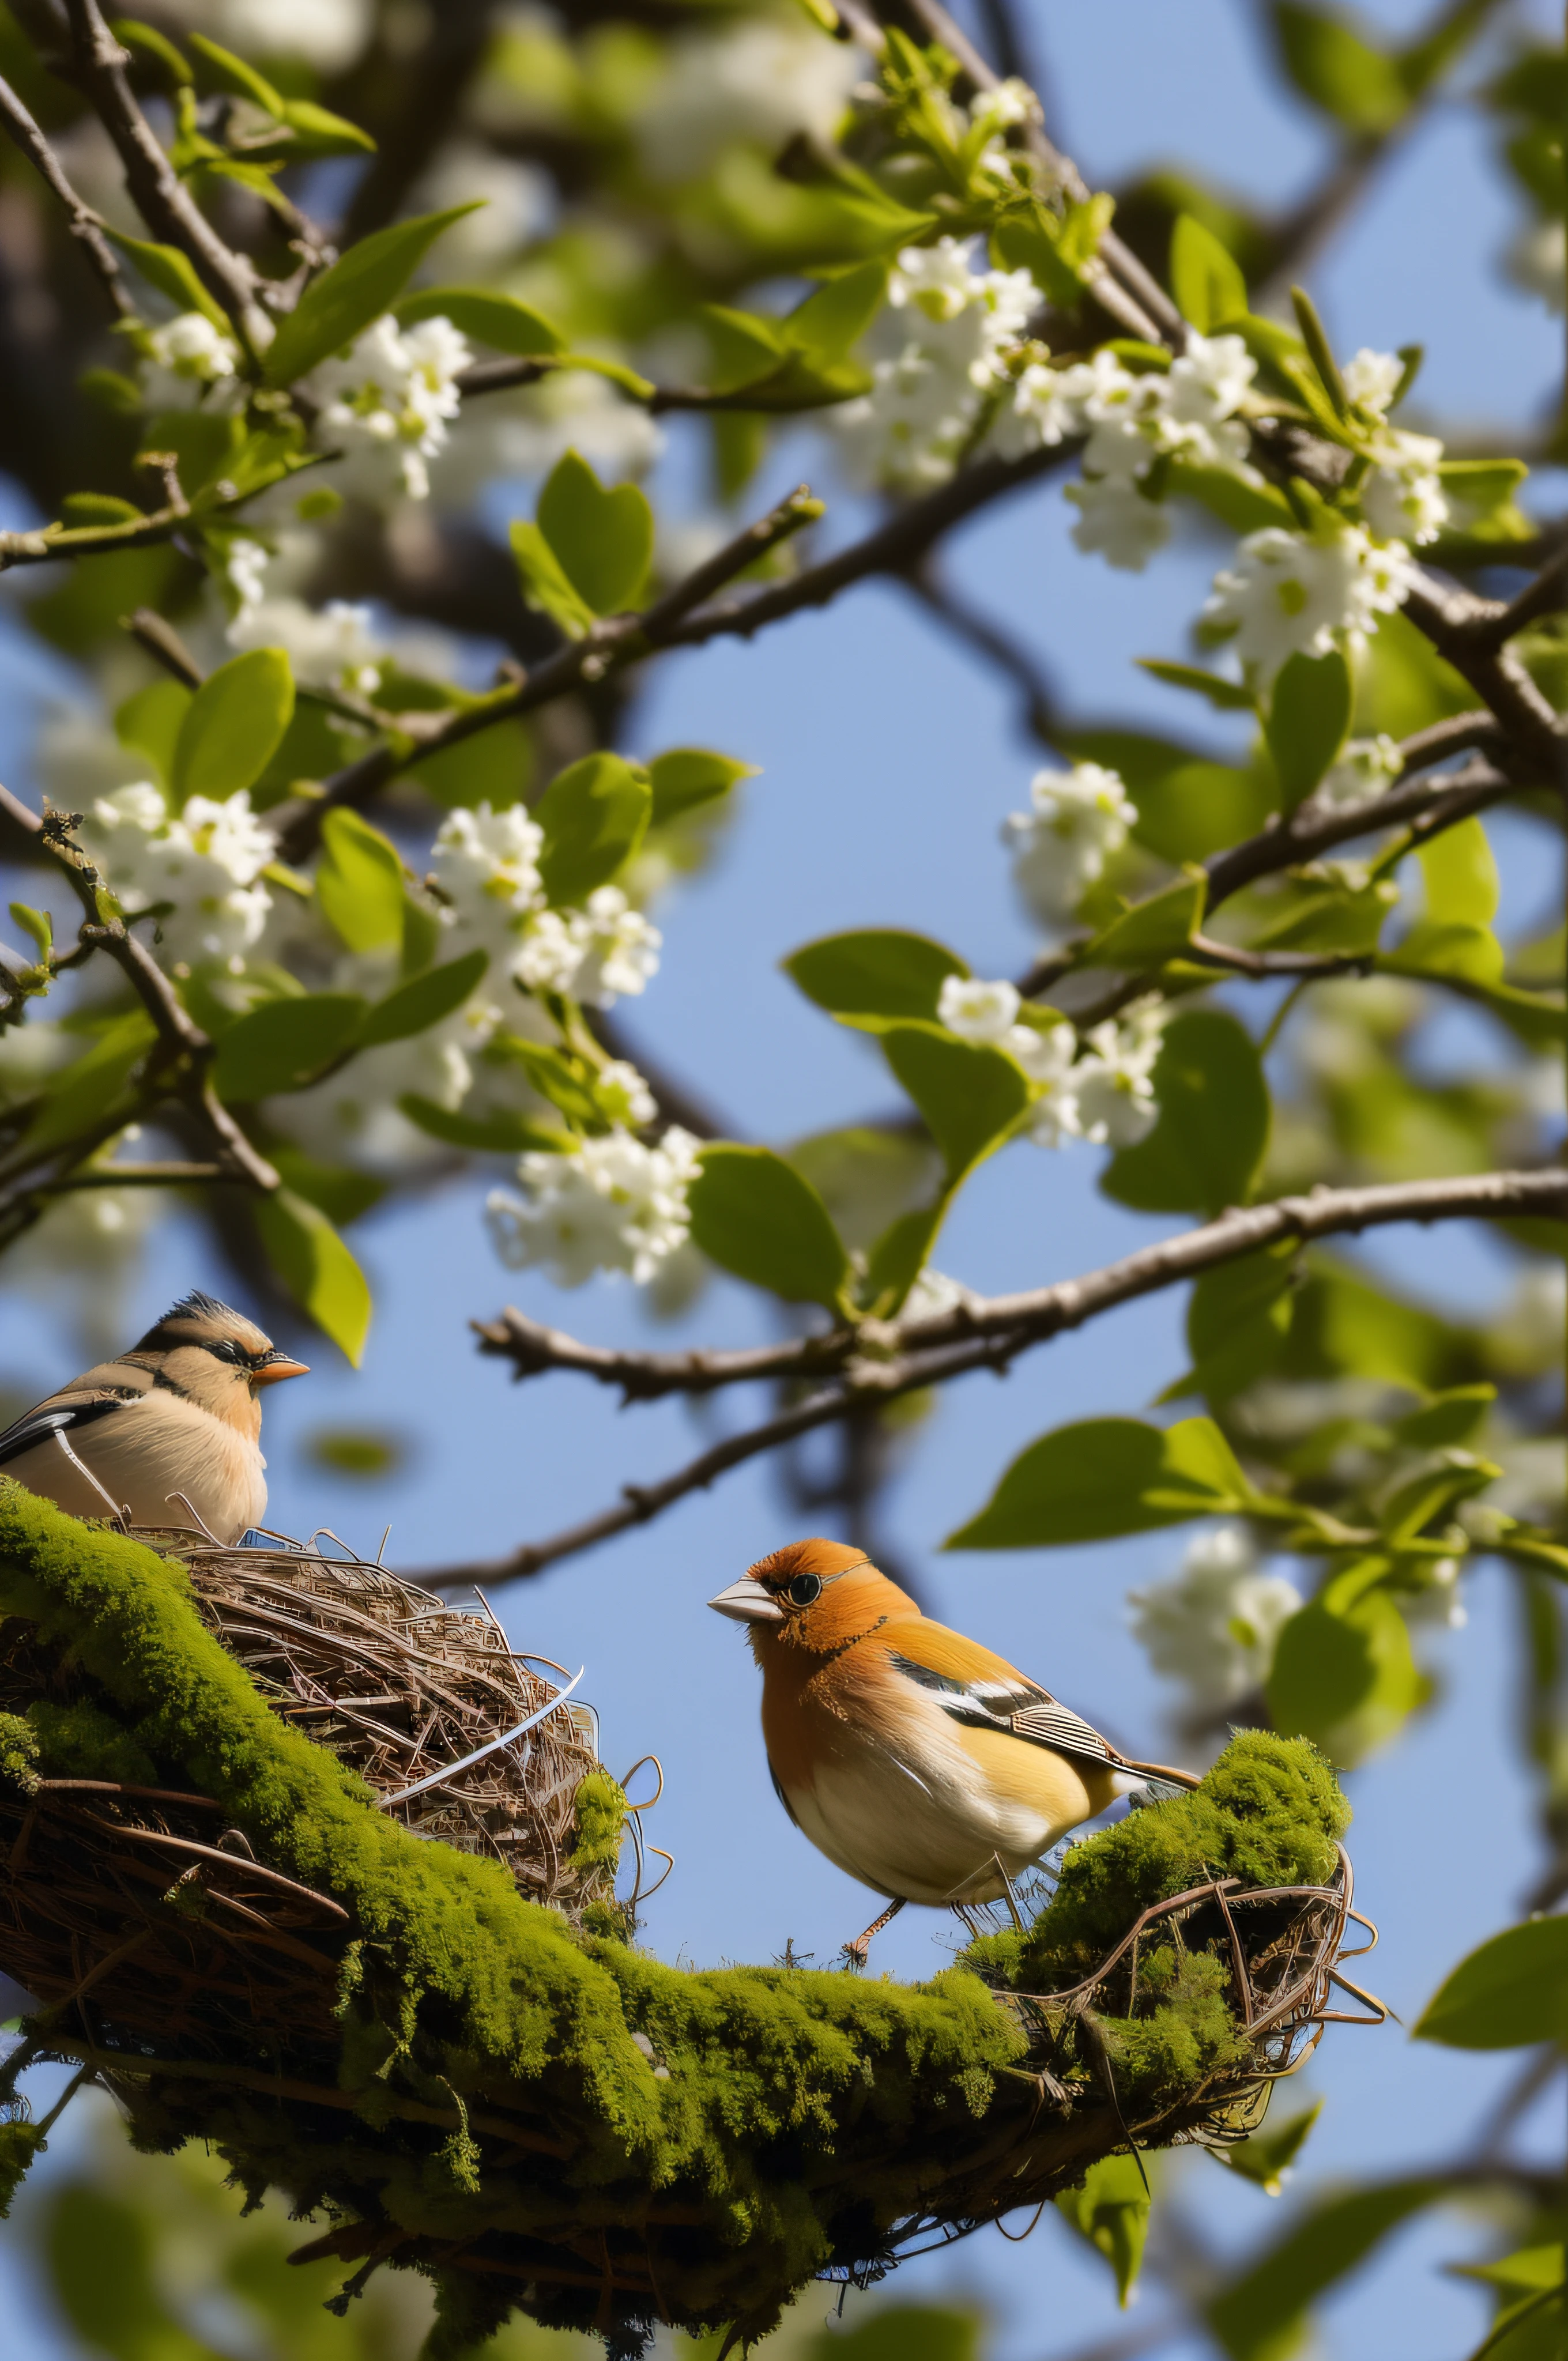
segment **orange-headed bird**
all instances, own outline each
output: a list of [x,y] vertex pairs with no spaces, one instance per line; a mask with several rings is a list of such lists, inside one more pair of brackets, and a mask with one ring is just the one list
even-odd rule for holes
[[908,1902],[959,1907],[1011,1896],[1011,1879],[1038,1861],[1068,1831],[1153,1779],[1196,1786],[1190,1774],[1125,1759],[1087,1722],[983,1645],[926,1617],[915,1600],[870,1564],[863,1552],[818,1537],[781,1547],[708,1602],[718,1612],[744,1623],[763,1679],[762,1730],[773,1785],[791,1819],[836,1865],[892,1901],[892,1907],[845,1949],[862,1962],[872,1936]]

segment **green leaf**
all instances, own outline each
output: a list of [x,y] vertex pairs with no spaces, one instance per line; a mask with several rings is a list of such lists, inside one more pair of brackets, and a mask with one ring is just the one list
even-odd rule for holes
[[923,2304],[885,2303],[845,2326],[832,2320],[801,2346],[801,2361],[978,2361],[983,2318],[975,2309],[949,2310]]
[[536,769],[535,750],[528,727],[521,718],[515,717],[495,724],[423,757],[407,772],[443,808],[473,807],[486,802],[496,812],[525,800]]
[[400,324],[410,325],[434,316],[445,316],[466,337],[517,357],[551,357],[566,351],[567,338],[550,320],[516,298],[484,287],[454,286],[422,290],[400,301],[393,309]]
[[377,142],[359,126],[304,97],[285,101],[280,119],[294,137],[280,151],[280,160],[287,160],[293,155],[330,156],[376,152]]
[[362,1216],[385,1196],[388,1183],[350,1169],[324,1164],[288,1142],[275,1141],[269,1143],[268,1155],[288,1188],[320,1209],[334,1225],[343,1226]]
[[1217,237],[1189,214],[1181,213],[1175,221],[1171,234],[1169,280],[1177,307],[1190,325],[1206,335],[1248,311],[1247,290],[1239,265]]
[[18,1148],[29,1157],[92,1132],[114,1108],[132,1073],[156,1038],[150,1020],[138,1008],[108,1027],[91,1048],[59,1076],[32,1118]]
[[757,767],[704,749],[686,748],[671,750],[654,759],[648,766],[652,792],[651,826],[659,827],[695,808],[722,797],[742,778],[759,775]]
[[1188,867],[1187,873],[1144,902],[1131,906],[1091,942],[1079,955],[1079,965],[1131,971],[1156,967],[1179,955],[1201,923],[1208,880],[1202,870]]
[[523,521],[512,521],[509,530],[510,544],[519,569],[523,598],[530,608],[548,615],[570,639],[584,638],[596,620],[595,611],[576,589],[538,525]]
[[1247,1201],[1268,1140],[1270,1103],[1256,1047],[1237,1020],[1217,1010],[1191,1010],[1179,1015],[1167,1028],[1152,1080],[1160,1115],[1146,1138],[1114,1154],[1099,1184],[1107,1195],[1137,1210],[1198,1212],[1212,1216]]
[[782,323],[763,315],[744,313],[715,302],[699,305],[696,315],[707,340],[709,354],[705,379],[710,390],[717,393],[735,392],[762,382],[777,371],[787,355]]
[[574,450],[567,450],[554,467],[540,493],[535,520],[572,586],[595,615],[610,615],[634,607],[645,583],[652,554],[654,527],[652,506],[638,486],[627,483],[605,489],[591,467]]
[[544,833],[539,870],[548,899],[553,906],[582,905],[594,889],[611,879],[638,848],[648,827],[652,797],[647,774],[617,755],[602,752],[585,757],[557,774],[536,807],[535,816]]
[[196,794],[219,801],[252,785],[267,766],[289,726],[294,709],[294,686],[287,656],[279,649],[259,648],[231,659],[208,676],[192,697],[181,722],[172,757],[170,789],[179,806]]
[[1218,710],[1254,710],[1255,699],[1247,689],[1196,665],[1159,659],[1135,659],[1140,668],[1167,684],[1201,695]]
[[937,1026],[906,1021],[888,1024],[881,1033],[881,1044],[891,1070],[919,1110],[942,1155],[950,1188],[1007,1138],[1030,1102],[1028,1086],[1018,1066],[1000,1049],[961,1041]]
[[1319,2296],[1354,2268],[1395,2227],[1444,2195],[1445,2183],[1433,2180],[1414,2180],[1355,2191],[1319,2206],[1211,2301],[1207,2312],[1209,2324],[1229,2361],[1283,2361],[1297,2343],[1303,2316]]
[[1056,2207],[1075,2231],[1106,2258],[1115,2278],[1120,2306],[1126,2308],[1138,2277],[1148,2227],[1150,2195],[1136,2157],[1119,2153],[1092,2163],[1081,2185],[1057,2196]]
[[199,311],[212,324],[232,336],[233,329],[227,315],[203,285],[189,258],[178,248],[133,237],[105,225],[105,234],[135,264],[142,278],[183,313]]
[[1346,1570],[1280,1629],[1266,1691],[1272,1724],[1281,1734],[1310,1737],[1337,1764],[1350,1768],[1395,1735],[1424,1695],[1403,1617],[1385,1588],[1362,1587],[1378,1580],[1390,1565],[1387,1559],[1367,1559]]
[[52,918],[50,914],[14,900],[8,906],[11,918],[32,940],[41,960],[46,958],[52,946]]
[[818,1194],[795,1168],[770,1149],[719,1144],[703,1149],[700,1172],[688,1191],[694,1241],[707,1257],[735,1275],[792,1301],[815,1301],[835,1310],[849,1273],[849,1257]]
[[351,247],[343,258],[307,287],[293,312],[284,317],[264,359],[265,380],[273,387],[290,386],[330,356],[350,345],[362,331],[391,307],[430,246],[446,227],[477,208],[475,203],[465,203],[376,231]]
[[[1439,924],[1424,919],[1413,925],[1392,950],[1378,957],[1378,971],[1479,987],[1488,994],[1500,983],[1507,958],[1502,945],[1487,925]],[[1522,995],[1528,1011],[1561,1024],[1562,1005],[1536,995]]]
[[271,1264],[296,1301],[356,1367],[359,1366],[372,1308],[368,1285],[355,1257],[322,1211],[288,1189],[280,1189],[259,1199],[255,1209],[258,1233]]
[[1291,1324],[1296,1246],[1290,1240],[1202,1273],[1192,1288],[1186,1321],[1187,1343],[1194,1363],[1190,1373],[1161,1396],[1162,1401],[1198,1392],[1214,1403],[1228,1400],[1277,1364]]
[[851,1250],[873,1251],[891,1223],[929,1201],[940,1180],[940,1160],[929,1141],[910,1131],[898,1132],[867,1126],[855,1126],[811,1136],[790,1145],[786,1157],[819,1193],[841,1237]]
[[1006,214],[992,230],[992,243],[998,258],[1009,268],[1027,269],[1049,302],[1067,309],[1074,308],[1082,295],[1086,273],[1114,213],[1114,199],[1101,192],[1084,201],[1069,201],[1059,216],[1041,203]]
[[177,90],[193,80],[191,66],[174,43],[156,28],[137,20],[122,16],[110,19],[110,29],[122,45],[141,56],[143,60],[156,64],[167,76],[170,86]]
[[475,1152],[516,1154],[530,1150],[563,1153],[571,1149],[575,1143],[566,1132],[530,1117],[501,1111],[483,1117],[468,1116],[442,1108],[439,1104],[412,1093],[399,1098],[399,1110],[419,1129],[446,1144]]
[[149,760],[159,784],[167,788],[172,778],[176,747],[181,727],[192,702],[192,691],[178,681],[165,677],[153,682],[126,698],[115,710],[113,723],[120,743]]
[[405,873],[402,860],[390,841],[355,811],[340,808],[328,812],[322,825],[322,853],[315,878],[315,895],[322,912],[346,948],[363,953],[401,941],[405,912]]
[[1243,535],[1275,525],[1291,531],[1298,522],[1288,500],[1277,487],[1263,481],[1249,482],[1231,468],[1199,464],[1176,456],[1163,478],[1167,497],[1193,498],[1233,532]]
[[807,998],[836,1016],[934,1019],[942,985],[948,975],[969,976],[970,969],[958,956],[929,937],[894,929],[872,929],[826,937],[808,943],[781,963]]
[[888,279],[888,265],[876,258],[832,274],[798,305],[782,324],[787,342],[816,361],[826,364],[842,360],[857,342],[883,304]]
[[1290,813],[1311,794],[1337,758],[1349,730],[1354,691],[1348,662],[1337,649],[1321,657],[1312,658],[1298,653],[1289,658],[1277,677],[1264,725],[1266,737],[1283,791],[1283,808]]
[[946,1191],[934,1205],[912,1211],[895,1219],[874,1243],[869,1255],[861,1294],[866,1308],[878,1318],[894,1318],[905,1307],[905,1298],[929,1259],[947,1211],[949,1195]]
[[1475,815],[1431,839],[1418,852],[1425,884],[1425,916],[1435,924],[1487,928],[1497,914],[1500,892],[1497,864],[1483,821]]
[[1314,105],[1350,130],[1363,134],[1385,134],[1402,119],[1411,101],[1397,60],[1385,50],[1372,47],[1341,17],[1296,0],[1273,0],[1274,27],[1285,71],[1293,85]]
[[985,1509],[946,1539],[943,1548],[1010,1548],[1068,1545],[1158,1529],[1194,1518],[1244,1510],[1253,1495],[1220,1429],[1208,1418],[1190,1418],[1165,1430],[1128,1418],[1107,1418],[1080,1422],[1051,1431],[1026,1448],[1005,1471]]
[[195,31],[187,36],[190,46],[201,62],[195,80],[203,90],[214,90],[247,99],[275,119],[282,119],[286,102],[268,79],[246,60]]
[[1280,2196],[1284,2181],[1325,2103],[1321,2100],[1273,2129],[1257,2133],[1234,2145],[1212,2147],[1210,2153],[1234,2172],[1261,2187],[1267,2195]]
[[359,1038],[367,1005],[357,994],[317,994],[267,1001],[231,1026],[222,1037],[211,1072],[218,1096],[229,1103],[249,1103],[304,1087]]
[[48,2259],[51,2295],[83,2345],[115,2361],[202,2361],[203,2350],[168,2310],[156,2286],[154,2238],[150,2217],[123,2199],[78,2179],[57,2187],[47,2198],[43,2242]]
[[430,969],[403,984],[370,1008],[357,1045],[362,1049],[416,1036],[438,1023],[464,1005],[483,977],[489,960],[486,952],[478,949],[455,961]]
[[1493,1937],[1464,1959],[1444,1981],[1413,2028],[1413,2037],[1467,2050],[1503,2049],[1547,2040],[1568,2046],[1568,1916],[1534,1918]]
[[1475,1383],[1453,1388],[1439,1393],[1420,1409],[1398,1420],[1391,1430],[1398,1441],[1413,1448],[1435,1448],[1465,1442],[1485,1418],[1497,1395],[1497,1387],[1488,1383]]

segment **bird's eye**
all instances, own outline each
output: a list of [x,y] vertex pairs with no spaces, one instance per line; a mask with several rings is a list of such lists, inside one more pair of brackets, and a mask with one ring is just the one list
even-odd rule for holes
[[792,1603],[801,1608],[808,1607],[819,1597],[823,1587],[820,1579],[814,1575],[805,1574],[795,1577],[789,1585],[787,1594]]

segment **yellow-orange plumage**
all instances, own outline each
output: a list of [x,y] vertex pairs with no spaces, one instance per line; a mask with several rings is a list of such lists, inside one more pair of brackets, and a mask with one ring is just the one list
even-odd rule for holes
[[966,1904],[993,1899],[1064,1834],[1135,1786],[1150,1767],[1130,1763],[1077,1716],[987,1647],[926,1617],[916,1602],[852,1548],[816,1538],[776,1551],[711,1603],[744,1622],[763,1678],[762,1728],[773,1783],[795,1824],[839,1867],[895,1903]]

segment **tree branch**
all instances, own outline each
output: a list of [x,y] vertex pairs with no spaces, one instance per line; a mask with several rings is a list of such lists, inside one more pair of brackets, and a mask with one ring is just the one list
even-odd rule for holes
[[360,808],[409,764],[520,713],[532,710],[654,653],[732,634],[745,636],[808,607],[824,604],[849,584],[880,573],[899,571],[917,558],[949,526],[997,498],[1061,465],[1064,450],[1051,446],[1017,460],[981,460],[923,498],[909,503],[862,541],[793,578],[729,603],[707,606],[709,597],[768,550],[814,521],[820,510],[803,487],[641,614],[611,619],[545,658],[510,694],[479,709],[454,714],[444,725],[405,751],[379,746],[328,780],[324,795],[298,808],[283,821],[281,857],[297,863],[313,851],[325,813],[338,805]]
[[1563,720],[1518,659],[1497,645],[1495,635],[1500,620],[1510,609],[1464,592],[1448,592],[1434,577],[1421,574],[1411,588],[1404,609],[1446,661],[1469,683],[1502,725],[1519,756],[1560,787],[1563,780]]
[[243,342],[253,355],[268,342],[272,326],[257,302],[258,276],[247,259],[231,250],[214,231],[179,177],[142,113],[124,71],[129,57],[112,35],[95,0],[63,0],[71,35],[76,72],[82,87],[122,159],[128,190],[155,239],[174,245],[190,258],[206,285],[233,318]]
[[25,153],[64,208],[71,235],[77,239],[120,319],[135,319],[137,312],[124,283],[114,251],[104,231],[101,219],[84,202],[71,185],[41,129],[16,91],[0,77],[0,116],[16,145]]
[[521,1578],[649,1520],[737,1466],[865,1407],[982,1368],[1004,1369],[1020,1353],[1117,1307],[1288,1238],[1302,1243],[1399,1223],[1532,1214],[1568,1219],[1568,1171],[1552,1169],[1338,1190],[1327,1189],[1238,1210],[1071,1280],[1016,1295],[970,1301],[933,1318],[839,1329],[830,1334],[750,1351],[665,1355],[612,1351],[580,1344],[511,1312],[479,1330],[482,1350],[510,1358],[520,1378],[561,1367],[620,1387],[628,1399],[651,1399],[668,1392],[706,1393],[735,1382],[827,1378],[824,1388],[779,1414],[726,1439],[655,1484],[625,1486],[619,1502],[562,1532],[495,1560],[427,1571],[412,1577],[437,1590]]

